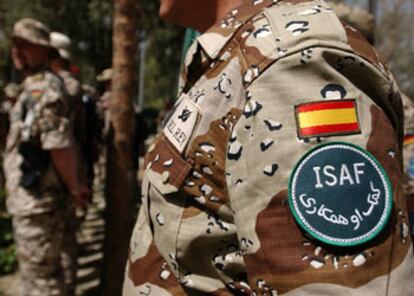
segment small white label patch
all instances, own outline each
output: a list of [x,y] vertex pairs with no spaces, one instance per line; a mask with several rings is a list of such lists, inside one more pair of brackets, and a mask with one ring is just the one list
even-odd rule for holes
[[171,116],[168,120],[164,128],[163,132],[168,139],[175,147],[181,154],[188,144],[195,129],[199,121],[200,113],[198,106],[194,103],[187,97],[185,97],[176,105],[175,110]]

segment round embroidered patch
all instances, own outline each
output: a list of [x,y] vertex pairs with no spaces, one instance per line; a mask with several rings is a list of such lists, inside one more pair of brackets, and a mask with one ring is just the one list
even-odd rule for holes
[[388,176],[379,162],[367,151],[355,145],[342,142],[335,142],[320,145],[309,151],[299,162],[292,173],[289,183],[289,205],[294,216],[299,225],[314,238],[327,244],[346,247],[356,246],[370,241],[382,231],[391,216],[392,202],[392,190]]

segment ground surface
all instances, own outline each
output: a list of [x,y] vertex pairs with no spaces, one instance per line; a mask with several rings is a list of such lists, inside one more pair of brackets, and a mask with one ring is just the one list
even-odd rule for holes
[[[100,282],[100,273],[103,255],[104,227],[103,213],[104,205],[103,189],[101,184],[96,184],[94,190],[94,197],[92,203],[89,207],[84,219],[81,223],[78,233],[79,255],[78,262],[79,266],[77,274],[78,284],[76,291],[77,296],[92,296],[97,295]],[[19,274],[15,273],[0,278],[0,296],[19,296]]]

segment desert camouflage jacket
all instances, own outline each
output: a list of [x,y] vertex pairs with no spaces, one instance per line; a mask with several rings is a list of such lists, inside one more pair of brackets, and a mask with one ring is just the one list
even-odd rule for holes
[[73,139],[70,118],[70,107],[62,81],[55,75],[48,71],[41,71],[27,77],[22,84],[23,90],[12,110],[10,116],[10,129],[7,140],[4,164],[4,169],[6,176],[6,188],[8,192],[7,205],[10,214],[23,216],[37,214],[52,210],[60,204],[59,197],[65,196],[65,189],[51,162],[41,181],[40,189],[38,193],[29,192],[20,186],[20,182],[22,175],[21,165],[23,160],[18,148],[22,141],[28,141],[37,145],[44,150],[61,149],[73,145]]
[[324,1],[288,0],[254,0],[233,11],[223,20],[198,38],[190,49],[183,69],[179,98],[172,113],[165,120],[163,131],[158,137],[146,156],[146,169],[143,187],[143,204],[132,236],[124,286],[124,295],[365,295],[408,295],[414,292],[414,284],[410,279],[414,269],[405,198],[402,188],[402,160],[403,112],[400,92],[387,66],[380,56],[355,29],[341,22]]
[[81,96],[82,92],[81,84],[69,71],[65,70],[62,70],[58,71],[57,75],[62,78],[65,88],[66,89],[69,96],[73,99],[81,100]]

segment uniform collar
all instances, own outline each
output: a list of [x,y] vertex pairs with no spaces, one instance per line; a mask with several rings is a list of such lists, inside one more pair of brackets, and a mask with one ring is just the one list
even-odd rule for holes
[[[181,73],[181,89],[186,89],[185,85],[187,84],[189,75],[193,75],[190,73],[190,66],[198,59],[198,64],[207,67],[213,60],[217,59],[224,46],[228,43],[237,31],[242,25],[259,11],[264,8],[282,1],[290,1],[288,0],[249,0],[231,11],[227,16],[217,23],[204,33],[195,39],[195,40],[188,50]],[[204,72],[200,68],[198,72]],[[200,64],[200,58],[202,62]]]
[[50,70],[49,69],[47,65],[43,65],[43,66],[35,70],[33,70],[29,73],[26,76],[23,81],[23,84],[30,83],[37,81],[42,81],[45,77],[46,72]]
[[273,4],[280,2],[282,0],[251,0],[234,9],[224,18],[196,39],[198,44],[199,44],[207,55],[212,59],[216,59],[224,46],[225,46],[234,35],[238,28],[244,24],[249,19],[262,9]]

